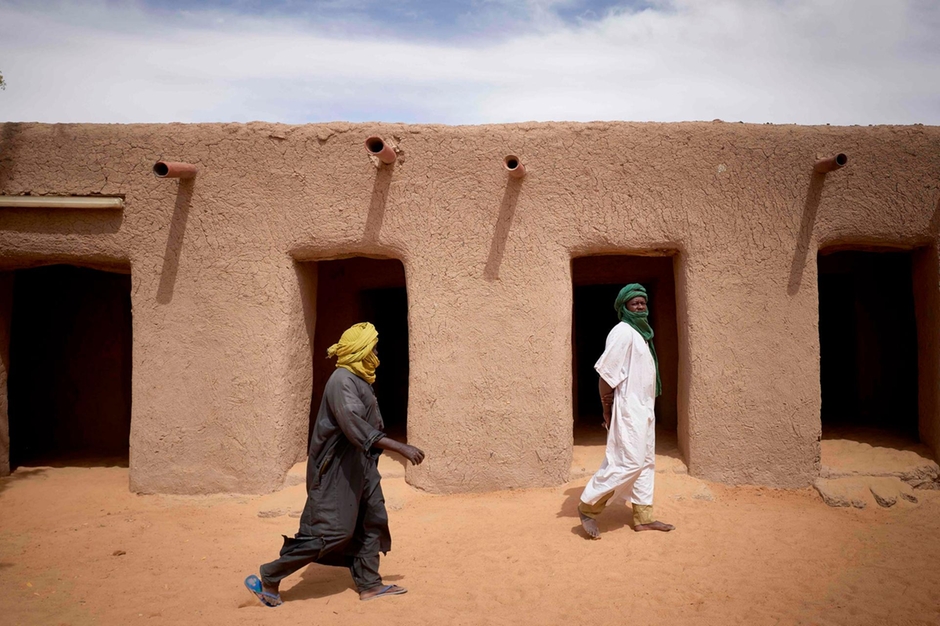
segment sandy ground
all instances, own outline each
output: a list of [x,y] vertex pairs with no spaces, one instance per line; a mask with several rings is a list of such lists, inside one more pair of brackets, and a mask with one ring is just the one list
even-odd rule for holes
[[[288,514],[303,507],[303,486],[298,484],[268,496],[144,497],[129,493],[127,469],[116,467],[22,468],[0,483],[0,623],[7,625],[308,624],[938,624],[940,619],[940,491],[916,491],[920,503],[899,502],[893,507],[829,508],[812,488],[792,491],[713,485],[688,476],[676,454],[666,446],[658,460],[657,516],[678,526],[674,533],[633,533],[627,507],[610,508],[601,519],[602,541],[587,541],[581,533],[576,511],[579,492],[603,451],[599,446],[578,446],[575,452],[571,482],[561,487],[472,495],[434,496],[414,491],[404,482],[402,468],[391,458],[381,464],[395,547],[381,563],[385,580],[408,587],[408,595],[360,603],[346,570],[314,565],[282,584],[285,605],[276,609],[262,607],[242,586],[243,578],[278,553],[282,534],[294,534],[298,522]],[[261,511],[288,512],[273,518],[258,517]]]

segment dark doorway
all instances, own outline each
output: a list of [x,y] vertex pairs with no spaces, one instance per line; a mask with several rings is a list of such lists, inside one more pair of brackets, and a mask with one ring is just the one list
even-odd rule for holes
[[14,271],[10,338],[9,407],[11,469],[23,465],[127,465],[131,415],[132,326],[129,274],[120,274],[67,265],[54,265]]
[[380,365],[373,385],[386,426],[385,430],[393,438],[405,439],[407,434],[407,416],[409,365],[408,342],[408,310],[404,268],[399,260],[354,257],[345,259],[316,262],[317,272],[316,321],[314,339],[312,417],[316,416],[326,381],[335,369],[335,361],[326,357],[327,349],[340,338],[341,334],[353,324],[365,321],[373,323],[378,331]]
[[655,332],[654,340],[659,361],[663,392],[656,402],[657,430],[675,440],[677,427],[678,345],[676,299],[673,257],[606,255],[576,258],[572,260],[573,299],[573,324],[572,328],[574,433],[576,443],[602,441],[606,438],[597,388],[597,376],[593,366],[604,350],[607,334],[619,321],[613,305],[620,290],[626,283],[639,282],[649,293],[650,322]]
[[918,368],[917,337],[912,277],[912,253],[905,251],[876,252],[864,251],[837,251],[828,253],[820,252],[818,259],[821,400],[821,419],[824,436],[851,428],[875,429],[917,440],[918,436]]

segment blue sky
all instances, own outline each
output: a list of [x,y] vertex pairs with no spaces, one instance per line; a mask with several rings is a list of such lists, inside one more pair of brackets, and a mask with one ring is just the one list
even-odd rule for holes
[[0,93],[0,121],[87,122],[148,122],[265,121],[299,123],[342,120],[461,124],[562,120],[674,121],[723,119],[729,121],[816,124],[940,123],[940,2],[929,0],[465,0],[431,2],[420,0],[213,0],[195,3],[178,0],[0,0],[0,69],[9,87]]
[[524,0],[455,0],[447,1],[409,0],[323,0],[309,1],[287,0],[223,0],[188,2],[184,0],[150,0],[141,5],[148,11],[166,18],[197,11],[270,18],[286,18],[303,21],[308,28],[325,32],[343,32],[349,34],[382,34],[411,39],[459,41],[463,43],[501,38],[525,32],[536,22],[553,21],[559,24],[577,25],[600,20],[614,12],[642,10],[653,6],[645,0],[546,0],[531,2]]

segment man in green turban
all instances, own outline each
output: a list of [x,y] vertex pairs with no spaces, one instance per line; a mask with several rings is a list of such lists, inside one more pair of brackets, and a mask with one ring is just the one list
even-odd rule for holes
[[610,502],[629,500],[633,506],[634,531],[658,530],[671,531],[675,527],[653,519],[653,492],[655,472],[655,399],[661,392],[658,361],[653,343],[653,330],[648,323],[647,292],[641,285],[635,283],[624,286],[613,304],[620,320],[607,337],[605,351],[595,365],[599,377],[599,390],[608,434],[605,458],[600,468],[590,480],[582,493],[579,511],[582,526],[591,539],[600,539],[596,519]]
[[326,384],[310,440],[306,475],[307,501],[300,519],[299,531],[292,539],[285,536],[279,559],[260,566],[260,577],[252,574],[246,578],[245,584],[265,606],[280,606],[279,584],[282,579],[311,563],[348,567],[362,601],[405,593],[405,589],[396,585],[383,585],[379,570],[379,553],[386,553],[391,547],[388,519],[376,462],[383,449],[397,452],[413,464],[421,464],[425,455],[420,449],[388,438],[383,432],[384,424],[372,386],[379,363],[377,347],[378,333],[373,325],[367,322],[353,325],[328,351],[328,357],[337,359],[336,368]]

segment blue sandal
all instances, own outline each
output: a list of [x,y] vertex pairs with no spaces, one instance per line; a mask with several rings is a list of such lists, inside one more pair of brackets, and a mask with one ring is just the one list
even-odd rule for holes
[[255,574],[247,576],[244,582],[247,589],[256,596],[263,605],[270,607],[275,607],[281,605],[282,601],[279,594],[273,594],[263,591],[261,580]]
[[386,585],[381,588],[379,592],[372,596],[365,598],[361,598],[362,601],[368,601],[387,596],[400,595],[407,592],[406,588],[399,587],[396,585]]

